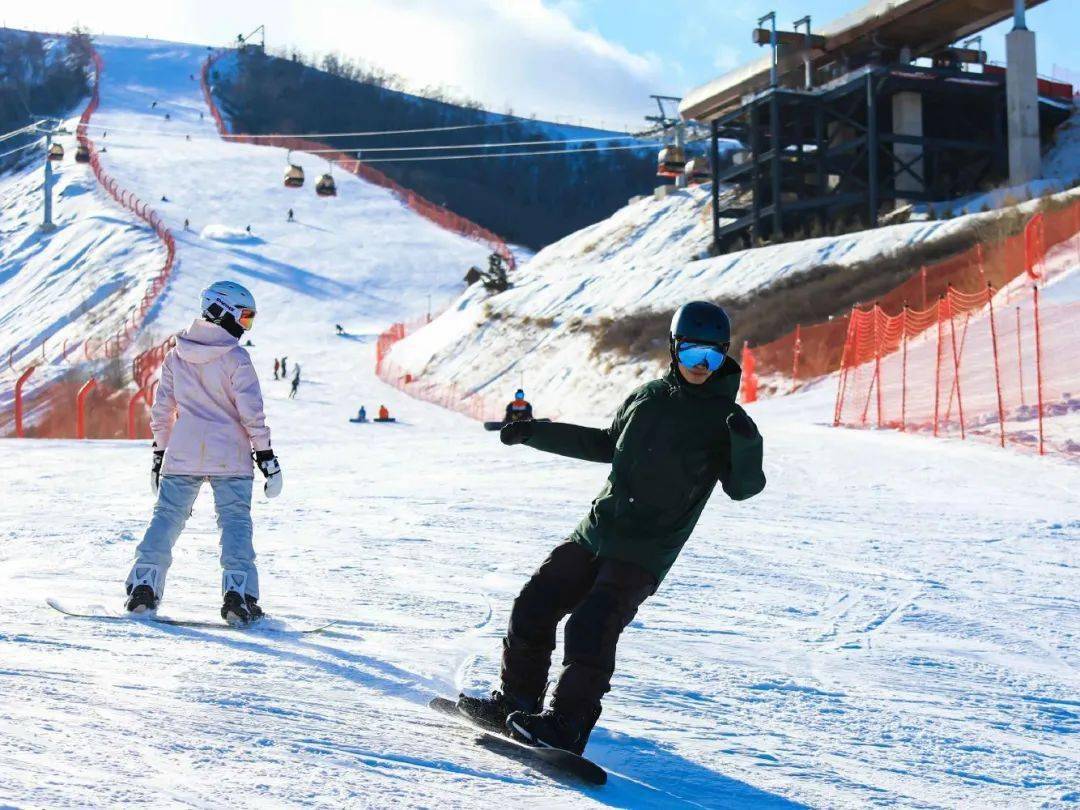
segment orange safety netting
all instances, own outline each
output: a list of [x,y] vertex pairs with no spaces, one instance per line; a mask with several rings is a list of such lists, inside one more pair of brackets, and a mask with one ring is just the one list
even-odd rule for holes
[[1048,423],[1045,418],[1080,410],[1080,356],[1075,349],[1080,333],[1080,302],[1040,300],[1047,242],[1063,242],[1065,215],[1054,221],[1040,213],[1031,220],[1020,240],[1025,250],[1020,264],[1028,271],[998,294],[990,283],[972,293],[951,287],[931,306],[922,310],[904,306],[898,314],[889,315],[880,304],[868,310],[854,308],[849,318],[834,414],[835,425],[864,426],[990,439],[1003,446],[1010,444],[1030,446],[1040,452],[1080,453],[1067,428]]
[[[920,268],[909,279],[880,298],[876,303],[888,311],[899,312],[905,305],[917,310],[926,310],[951,288],[979,291],[988,283],[1000,289],[1026,270],[1029,255],[1034,265],[1040,265],[1048,250],[1080,232],[1080,201],[1060,209],[1035,215],[1024,231],[989,244],[978,244],[954,256]],[[789,389],[803,382],[839,370],[848,330],[848,315],[843,315],[822,323],[796,326],[796,330],[773,341],[752,348],[760,376],[771,378],[777,389]]]
[[436,404],[447,409],[456,411],[477,420],[497,420],[503,417],[503,404],[481,394],[460,390],[456,383],[446,384],[423,380],[388,360],[391,346],[431,322],[429,315],[407,323],[396,323],[380,334],[376,344],[376,374],[382,380],[412,397]]

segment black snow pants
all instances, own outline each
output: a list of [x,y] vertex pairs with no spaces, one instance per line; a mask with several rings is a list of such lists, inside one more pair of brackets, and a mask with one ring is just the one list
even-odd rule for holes
[[501,677],[503,691],[529,704],[543,695],[556,642],[556,629],[561,619],[570,614],[564,633],[564,667],[552,695],[552,709],[591,728],[600,715],[600,700],[609,689],[615,665],[616,646],[623,629],[633,620],[639,606],[653,593],[658,583],[652,573],[633,563],[597,557],[579,543],[567,542],[556,547],[523,588],[514,603],[503,652]]

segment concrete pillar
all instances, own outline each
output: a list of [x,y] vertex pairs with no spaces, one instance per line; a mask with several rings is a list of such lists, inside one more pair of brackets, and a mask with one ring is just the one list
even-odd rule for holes
[[1034,31],[1017,27],[1006,35],[1007,67],[1007,101],[1009,172],[1010,185],[1018,185],[1026,183],[1041,176],[1040,134],[1036,64],[1036,40]]
[[[920,145],[900,143],[893,143],[893,152],[895,159],[893,167],[896,174],[895,185],[898,197],[902,198],[905,192],[922,192],[925,188],[923,150]],[[923,107],[921,93],[906,91],[894,94],[892,98],[893,134],[919,137],[923,137]],[[897,206],[904,204],[904,200],[898,198]]]

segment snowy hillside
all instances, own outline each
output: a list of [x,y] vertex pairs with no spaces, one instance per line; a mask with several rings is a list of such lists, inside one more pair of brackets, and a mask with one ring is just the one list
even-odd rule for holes
[[[426,310],[429,295],[437,305],[461,290],[464,270],[486,259],[487,248],[448,233],[412,213],[388,192],[340,172],[337,198],[317,198],[310,186],[326,164],[310,156],[293,156],[310,172],[311,183],[300,191],[281,186],[285,150],[223,143],[218,137],[196,81],[206,50],[196,46],[166,46],[146,40],[105,39],[96,44],[105,61],[100,106],[89,127],[90,138],[107,150],[101,155],[104,168],[158,211],[178,240],[179,267],[137,345],[147,347],[191,322],[191,304],[210,280],[229,276],[253,287],[260,304],[260,332],[277,321],[288,326],[277,345],[264,347],[280,356],[293,352],[289,335],[342,323],[362,333],[373,331],[394,317]],[[39,232],[41,169],[27,170],[6,177],[0,188],[4,235],[0,248],[0,347],[18,369],[26,365],[45,339],[48,363],[30,381],[39,386],[66,370],[86,335],[111,336],[141,299],[146,281],[159,269],[165,252],[151,232],[102,192],[88,166],[74,163],[75,137],[60,138],[70,158],[59,166],[55,208],[59,230],[46,236]],[[2,386],[0,412],[10,407],[11,386]],[[65,362],[63,338],[71,337]],[[286,222],[291,207],[296,221]]]
[[[512,600],[525,579],[584,513],[609,469],[503,445],[467,418],[406,397],[373,377],[373,333],[393,320],[411,318],[457,290],[463,269],[484,259],[487,248],[436,229],[382,190],[341,175],[335,200],[280,188],[283,152],[217,140],[195,81],[204,48],[143,40],[105,39],[101,108],[93,122],[107,127],[107,169],[161,211],[177,235],[179,263],[149,326],[158,337],[191,321],[198,290],[211,279],[229,276],[250,286],[260,305],[251,341],[285,482],[283,497],[253,505],[264,607],[290,624],[337,619],[330,631],[314,636],[67,619],[44,605],[49,595],[74,605],[120,606],[124,576],[150,513],[149,442],[0,440],[0,692],[0,805],[17,807],[158,806],[379,807],[868,807],[1056,807],[1080,802],[1079,626],[1080,468],[983,447],[823,427],[820,416],[833,392],[819,386],[751,409],[765,437],[767,490],[745,503],[715,498],[671,575],[641,609],[620,643],[616,678],[587,753],[612,774],[605,788],[582,788],[480,747],[424,704],[434,695],[491,688]],[[475,291],[400,349],[437,355],[438,368],[452,369],[445,345],[466,353],[458,372],[505,391],[524,367],[528,386],[566,392],[566,407],[606,409],[637,375],[623,368],[600,381],[585,338],[538,324],[650,305],[687,290],[676,279],[706,238],[699,191],[661,203],[643,202],[535,257],[514,291],[492,303],[504,316],[486,319]],[[129,300],[108,293],[127,282],[141,296],[141,279],[161,262],[155,241],[72,164],[63,165],[56,234],[42,238],[33,229],[36,175],[1,176],[0,347],[125,315]],[[211,500],[204,492],[177,547],[162,613],[213,620],[220,602],[217,536]],[[692,263],[699,284],[747,289],[799,260],[779,247],[768,263],[744,256],[729,273],[715,262]],[[303,369],[296,400],[269,373],[281,354]],[[399,418],[395,425],[349,424],[356,407],[384,404]],[[102,303],[71,322],[71,288]],[[853,255],[864,247],[839,240],[814,248]]]
[[[836,272],[903,248],[944,239],[997,214],[983,213],[940,221],[914,222],[844,235],[769,246],[704,259],[711,236],[707,190],[699,187],[661,200],[646,198],[627,205],[612,217],[549,246],[517,270],[510,291],[491,298],[481,289],[470,289],[434,323],[395,345],[389,359],[403,372],[434,383],[456,382],[458,389],[506,397],[524,382],[534,403],[544,412],[567,414],[611,413],[621,401],[620,394],[655,376],[660,368],[656,363],[631,361],[620,355],[596,351],[595,335],[607,329],[611,321],[643,313],[670,313],[682,302],[697,298],[734,300],[829,264]],[[1020,206],[1022,211],[1034,211],[1034,201]],[[662,342],[666,338],[661,326],[656,337]]]

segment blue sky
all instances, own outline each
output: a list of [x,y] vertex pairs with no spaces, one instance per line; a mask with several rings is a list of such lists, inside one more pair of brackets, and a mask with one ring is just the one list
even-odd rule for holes
[[[790,28],[793,21],[809,14],[816,29],[863,5],[864,0],[666,0],[566,0],[550,4],[568,13],[580,27],[594,30],[636,53],[655,53],[668,67],[672,83],[668,90],[676,95],[762,53],[749,39],[758,18],[775,9],[781,27]],[[1055,64],[1080,73],[1080,57],[1075,44],[1080,30],[1080,0],[1051,0],[1028,11],[1028,26],[1037,32],[1040,72],[1050,75]],[[1004,36],[1012,27],[1010,21],[983,32],[984,46],[992,60],[1005,61]]]
[[[303,0],[96,0],[51,0],[47,3],[5,4],[0,23],[39,30],[66,30],[77,22],[104,33],[220,44],[265,22],[270,46],[295,46],[307,52],[340,52],[400,73],[415,87],[442,85],[500,111],[613,126],[637,127],[650,108],[648,93],[680,94],[761,53],[749,40],[757,17],[775,8],[782,25],[809,13],[818,28],[863,4],[854,0]],[[1080,28],[1080,0],[1051,0],[1029,12],[1029,25],[1038,35],[1040,72],[1050,75],[1056,64],[1080,74],[1080,58],[1074,43]],[[1010,26],[1002,24],[984,33],[984,46],[992,59],[1004,60],[1004,36]]]

